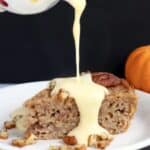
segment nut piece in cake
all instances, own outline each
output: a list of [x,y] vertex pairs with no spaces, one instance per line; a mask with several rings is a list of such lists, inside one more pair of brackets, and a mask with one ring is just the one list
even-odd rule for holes
[[90,135],[88,141],[88,146],[100,149],[105,149],[110,143],[113,139],[114,138],[111,138],[106,135]]
[[16,127],[16,125],[14,121],[7,121],[5,122],[4,123],[4,128],[10,130],[8,129],[12,129]]
[[64,143],[70,145],[76,145],[77,144],[77,140],[75,136],[65,136],[63,139]]

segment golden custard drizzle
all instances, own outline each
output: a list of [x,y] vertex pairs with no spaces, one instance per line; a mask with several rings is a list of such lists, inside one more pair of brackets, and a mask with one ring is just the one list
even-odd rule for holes
[[62,89],[70,94],[71,97],[74,97],[78,107],[80,114],[80,121],[78,126],[69,133],[70,136],[74,136],[77,138],[78,144],[83,144],[87,145],[88,143],[88,139],[90,135],[102,135],[104,134],[110,136],[110,134],[104,128],[100,126],[98,122],[98,118],[99,110],[106,94],[108,93],[108,90],[104,87],[93,82],[92,79],[91,74],[86,74],[82,76],[80,76],[80,35],[81,29],[80,20],[84,10],[85,10],[86,4],[86,0],[66,0],[74,9],[75,11],[73,29],[73,34],[75,43],[76,61],[76,77],[68,78],[62,78],[56,79],[54,80],[56,84],[52,94],[56,94],[58,93],[60,89]]
[[81,29],[80,20],[84,10],[85,10],[86,4],[86,0],[66,0],[74,9],[75,14],[74,17],[73,31],[73,35],[75,43],[75,47],[76,61],[76,76],[79,80],[80,72],[80,37]]
[[70,136],[75,136],[78,142],[78,144],[83,144],[87,145],[89,135],[101,135],[105,134],[109,135],[109,134],[104,128],[99,125],[98,120],[98,116],[99,110],[106,94],[108,93],[108,90],[104,87],[97,84],[92,81],[92,79],[91,74],[85,74],[81,76],[80,75],[80,80],[76,80],[76,77],[68,78],[61,78],[55,79],[51,82],[56,84],[51,94],[54,95],[58,93],[60,89],[61,89],[67,92],[71,97],[75,98],[80,114],[80,121],[78,126],[69,133]]

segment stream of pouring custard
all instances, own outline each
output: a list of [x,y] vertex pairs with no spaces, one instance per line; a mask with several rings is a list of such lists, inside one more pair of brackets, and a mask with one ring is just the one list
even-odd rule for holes
[[70,94],[70,96],[74,97],[78,107],[80,114],[80,121],[78,126],[69,133],[70,136],[75,136],[78,142],[78,144],[83,144],[88,145],[88,139],[90,135],[106,135],[110,136],[108,132],[102,127],[100,126],[98,122],[98,118],[99,110],[106,94],[108,94],[108,90],[104,87],[93,82],[92,79],[91,74],[85,74],[81,76],[80,75],[80,37],[81,29],[80,20],[86,6],[86,0],[65,0],[74,8],[75,16],[74,14],[73,35],[75,44],[76,64],[76,79],[75,77],[71,78],[60,78],[55,80],[56,85],[52,93],[52,94],[57,93],[58,93],[60,89],[64,89],[66,91]]
[[76,64],[76,76],[78,80],[80,76],[80,41],[81,27],[80,23],[81,17],[86,7],[86,0],[66,0],[74,9],[74,18],[73,31],[73,35],[75,44],[75,48]]

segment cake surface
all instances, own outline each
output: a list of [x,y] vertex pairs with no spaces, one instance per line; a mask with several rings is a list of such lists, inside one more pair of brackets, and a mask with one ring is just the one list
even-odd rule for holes
[[[70,137],[66,135],[76,127],[77,127],[80,121],[80,112],[76,103],[75,99],[62,90],[60,90],[57,94],[52,96],[51,93],[53,89],[52,83],[49,87],[43,90],[39,93],[30,99],[26,101],[23,107],[28,110],[28,114],[24,116],[24,115],[18,117],[17,114],[13,119],[16,123],[16,127],[17,123],[20,119],[27,120],[17,127],[19,128],[24,128],[25,134],[33,133],[38,139],[55,139],[62,138],[66,144],[70,145],[74,145],[78,144],[75,137]],[[137,104],[137,98],[132,87],[128,83],[128,82],[123,79],[121,79],[109,73],[98,72],[100,73],[92,73],[92,80],[96,83],[102,85],[108,89],[109,93],[104,99],[100,108],[99,107],[98,121],[99,125],[106,129],[110,134],[116,134],[124,132],[128,129],[131,120],[136,110]],[[104,148],[111,142],[112,138],[104,135],[89,135],[88,145],[97,148]]]
[[137,106],[137,97],[133,89],[126,80],[118,78],[112,74],[108,73],[94,73],[93,75],[93,79],[96,83],[101,84],[108,88],[109,92],[109,95],[106,95],[104,100],[100,109],[99,116],[99,123],[112,134],[116,134],[124,132],[127,130],[130,124],[130,122],[136,110]]

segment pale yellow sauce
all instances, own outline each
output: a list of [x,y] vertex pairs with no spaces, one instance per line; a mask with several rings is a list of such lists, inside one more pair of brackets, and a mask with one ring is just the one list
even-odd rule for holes
[[52,81],[53,82],[55,82],[55,87],[52,92],[52,96],[54,93],[54,95],[58,93],[60,89],[64,90],[66,92],[70,94],[68,95],[76,99],[75,100],[79,109],[80,115],[80,121],[78,127],[77,127],[70,132],[69,135],[74,136],[77,138],[79,144],[86,144],[87,146],[88,138],[89,136],[94,134],[99,135],[104,134],[108,134],[108,132],[98,124],[98,115],[100,107],[105,95],[109,93],[108,92],[106,88],[97,84],[92,81],[91,74],[86,74],[82,76],[80,76],[80,80],[76,80],[76,77],[68,78],[59,78]]
[[66,0],[74,9],[74,18],[73,31],[73,35],[75,43],[75,47],[76,61],[76,75],[79,80],[80,72],[80,37],[81,29],[80,20],[84,10],[85,10],[86,4],[86,0]]
[[105,134],[109,135],[109,133],[103,128],[98,124],[98,115],[101,104],[104,99],[105,96],[108,92],[106,88],[97,84],[93,82],[90,74],[84,75],[85,76],[80,76],[80,37],[81,29],[80,20],[84,10],[85,10],[86,4],[86,0],[66,0],[74,9],[75,14],[73,28],[73,35],[75,43],[76,63],[76,78],[67,78],[57,79],[55,80],[56,84],[56,86],[53,92],[56,93],[61,89],[62,89],[68,92],[71,96],[75,98],[80,114],[80,122],[78,126],[69,133],[69,135],[75,136],[77,139],[79,144],[88,144],[88,137],[91,135],[98,135]]

